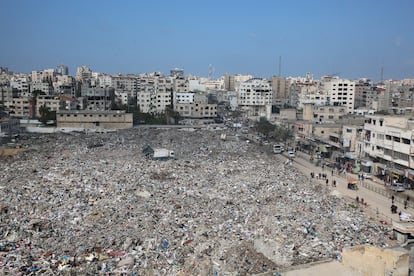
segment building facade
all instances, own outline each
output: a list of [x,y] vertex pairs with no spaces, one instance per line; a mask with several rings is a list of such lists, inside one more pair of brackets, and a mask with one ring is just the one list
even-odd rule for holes
[[247,117],[257,118],[262,117],[266,117],[269,121],[271,114],[271,109],[273,98],[273,92],[271,87],[270,82],[264,79],[254,78],[240,84],[238,91],[238,104],[241,109],[246,112]]
[[70,128],[93,129],[121,129],[132,128],[133,124],[133,117],[131,113],[125,113],[125,111],[105,111],[69,110],[59,110],[56,117],[57,123],[57,128]]

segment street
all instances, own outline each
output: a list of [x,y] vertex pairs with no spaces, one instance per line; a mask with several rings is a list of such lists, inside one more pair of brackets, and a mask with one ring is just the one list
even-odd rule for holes
[[[358,184],[359,190],[352,190],[347,188],[347,177],[352,178],[356,178],[358,177],[352,174],[346,175],[342,174],[338,175],[336,170],[332,176],[331,168],[326,167],[324,171],[321,167],[316,166],[309,161],[309,155],[299,151],[296,151],[296,158],[292,159],[294,166],[310,177],[311,172],[315,172],[315,175],[321,173],[326,173],[328,181],[328,185],[333,193],[341,195],[348,198],[356,203],[356,198],[362,199],[366,205],[359,203],[360,206],[366,210],[366,212],[380,221],[386,222],[388,224],[392,224],[393,220],[399,221],[399,217],[398,212],[402,211],[411,215],[413,214],[412,206],[413,202],[409,202],[407,209],[404,209],[404,201],[408,194],[412,200],[414,200],[413,191],[406,191],[397,195],[395,193],[395,205],[398,207],[397,214],[391,214],[391,207],[392,203],[391,198],[391,194],[383,184],[377,183],[371,180],[364,180],[362,185]],[[313,180],[321,184],[326,185],[326,180],[314,178]],[[332,187],[332,181],[336,179],[336,187]],[[287,159],[286,152],[282,156]]]

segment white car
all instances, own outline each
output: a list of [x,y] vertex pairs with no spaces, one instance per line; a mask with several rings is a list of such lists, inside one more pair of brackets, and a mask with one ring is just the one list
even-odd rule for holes
[[363,175],[364,179],[368,179],[372,180],[373,178],[371,174],[367,173],[363,173]]
[[404,184],[402,183],[401,183],[395,182],[397,183],[393,183],[391,186],[391,190],[398,192],[404,192],[405,190]]
[[295,158],[295,152],[293,151],[288,151],[287,155],[288,155],[289,158]]

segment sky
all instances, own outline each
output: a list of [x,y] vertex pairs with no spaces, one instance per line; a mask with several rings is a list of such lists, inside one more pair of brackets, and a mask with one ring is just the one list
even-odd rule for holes
[[61,64],[69,66],[70,74],[74,75],[78,66],[86,65],[96,72],[116,74],[155,72],[169,73],[172,68],[183,68],[186,75],[208,76],[209,68],[214,68],[214,79],[226,74],[251,74],[256,77],[285,76],[304,76],[308,71],[316,77],[334,74],[344,78],[355,79],[365,77],[380,81],[382,70],[384,79],[414,78],[414,0],[322,0],[316,1],[300,0],[210,0],[206,1],[188,0],[160,0],[156,1],[142,0],[75,0],[67,1],[45,0],[1,0],[0,5],[0,66],[8,67],[13,72],[28,72],[56,67]]

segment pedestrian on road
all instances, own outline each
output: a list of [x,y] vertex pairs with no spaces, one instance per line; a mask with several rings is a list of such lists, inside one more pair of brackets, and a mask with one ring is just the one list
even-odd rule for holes
[[404,202],[404,209],[408,209],[407,208],[408,203],[406,199]]
[[326,179],[326,185],[327,187],[329,183],[329,179]]
[[333,187],[336,187],[336,180],[334,178],[333,183]]
[[394,199],[395,199],[394,195],[391,196],[392,204],[394,203]]
[[332,168],[331,173],[332,177],[334,174],[334,170]]

